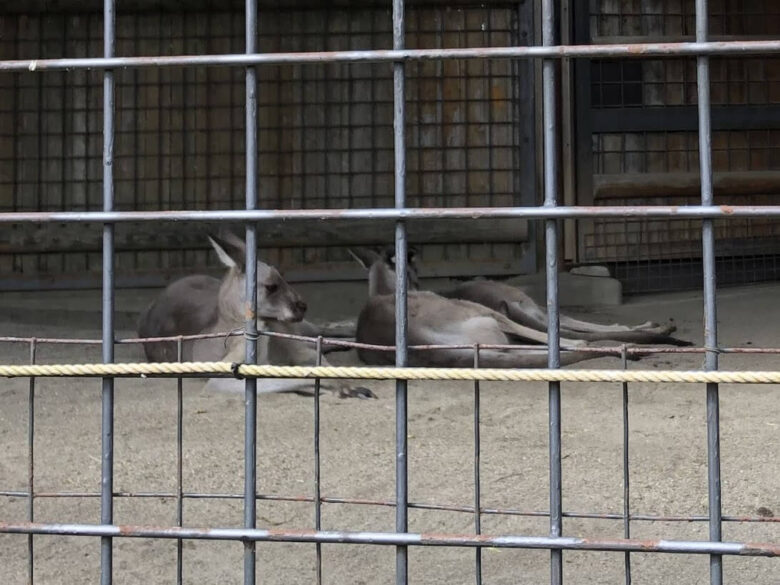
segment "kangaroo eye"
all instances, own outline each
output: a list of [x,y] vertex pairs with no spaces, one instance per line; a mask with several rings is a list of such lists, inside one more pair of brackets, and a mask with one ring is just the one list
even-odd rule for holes
[[273,293],[277,292],[278,288],[279,288],[277,284],[273,284],[269,285],[265,285],[266,292],[269,294],[273,294]]

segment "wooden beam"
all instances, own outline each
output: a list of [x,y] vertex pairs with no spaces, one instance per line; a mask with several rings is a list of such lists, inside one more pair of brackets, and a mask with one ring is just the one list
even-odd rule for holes
[[[615,175],[594,175],[594,200],[637,198],[679,197],[696,197],[700,191],[700,178],[698,173],[635,173]],[[716,172],[713,177],[713,188],[716,196],[759,195],[780,195],[780,171]]]
[[[383,245],[393,241],[393,221],[357,221],[330,223],[324,221],[264,223],[258,233],[260,248],[283,248],[308,246]],[[52,224],[42,225],[18,224],[0,233],[0,254],[54,252],[100,252],[102,243],[100,224]],[[526,220],[508,219],[486,220],[468,220],[439,219],[408,222],[409,241],[413,244],[481,243],[507,243],[528,241],[528,224]],[[207,233],[216,233],[224,226],[241,233],[242,224],[229,225],[209,224],[139,224],[117,224],[116,229],[116,251],[208,249]]]

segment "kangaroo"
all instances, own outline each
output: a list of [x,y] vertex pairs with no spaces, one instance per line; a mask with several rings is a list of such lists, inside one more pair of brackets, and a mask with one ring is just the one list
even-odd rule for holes
[[[429,291],[420,291],[412,251],[408,264],[409,291],[408,296],[408,345],[464,345],[487,344],[506,345],[522,341],[543,344],[547,343],[547,334],[515,322],[502,313],[475,302],[448,298]],[[355,259],[368,271],[369,298],[358,318],[356,337],[358,342],[377,345],[395,345],[395,271],[394,252],[389,250],[382,254],[366,249],[349,250]],[[481,349],[479,353],[479,367],[512,368],[547,367],[547,348],[538,350],[507,350]],[[473,367],[474,349],[409,350],[409,366],[426,367]],[[390,352],[368,349],[358,349],[358,355],[365,363],[378,365],[394,363],[394,355]],[[565,351],[560,354],[561,366],[611,354],[603,352]],[[584,347],[588,344],[583,340],[561,338],[561,343],[568,346]]]
[[[515,322],[540,331],[547,331],[547,314],[545,309],[540,306],[520,288],[502,282],[487,280],[472,280],[461,284],[452,290],[441,293],[446,298],[464,300],[478,303],[501,313]],[[579,320],[560,314],[560,335],[568,338],[592,341],[608,340],[642,344],[664,344],[678,346],[690,346],[694,343],[670,336],[677,329],[672,325],[660,325],[651,321],[635,326],[628,326],[619,324],[603,325]]]
[[[140,317],[138,331],[140,337],[162,337],[208,333],[226,332],[244,328],[246,317],[245,288],[245,243],[233,234],[227,233],[221,237],[209,236],[210,242],[227,271],[221,280],[205,275],[192,275],[173,282],[151,304]],[[257,311],[258,329],[282,333],[309,334],[321,331],[314,325],[303,320],[307,306],[300,296],[274,268],[258,260],[257,265]],[[262,336],[258,340],[258,363],[281,365],[315,365],[317,357],[315,347],[294,340]],[[245,359],[243,337],[232,336],[182,342],[182,361],[218,361],[241,362]],[[145,342],[144,349],[148,362],[177,361],[177,342]],[[301,391],[312,383],[291,379],[258,379],[259,392]],[[334,382],[332,387],[322,384],[323,388],[335,390],[340,396],[374,397],[373,393],[365,388],[351,388],[340,380]],[[209,382],[210,387],[223,390],[240,389],[244,385],[235,379],[214,379]],[[323,356],[322,365],[329,365]]]

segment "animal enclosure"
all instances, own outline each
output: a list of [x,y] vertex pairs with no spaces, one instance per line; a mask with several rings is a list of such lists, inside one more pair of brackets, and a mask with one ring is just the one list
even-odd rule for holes
[[[571,3],[544,1],[448,7],[441,3],[343,8],[258,6],[254,0],[232,10],[147,2],[119,14],[114,0],[105,0],[103,15],[89,15],[78,1],[59,14],[3,13],[0,66],[2,148],[0,184],[3,289],[82,288],[101,280],[102,294],[4,295],[2,376],[0,445],[0,552],[14,581],[189,582],[518,582],[712,582],[743,579],[770,585],[777,575],[777,389],[776,285],[731,290],[716,297],[722,237],[739,239],[740,224],[770,258],[780,209],[764,186],[773,182],[774,128],[744,148],[764,153],[757,199],[735,201],[717,192],[717,59],[762,62],[756,125],[773,125],[774,72],[780,40],[746,25],[724,42],[709,42],[725,27],[728,3],[689,2],[670,16],[654,2],[590,2],[589,24],[639,22],[606,42],[578,39]],[[661,131],[671,142],[688,132],[687,206],[663,197],[635,205],[621,197],[586,207],[573,185],[596,186],[598,170],[574,163],[584,121],[571,83],[597,61],[676,63],[680,58],[695,62],[693,129]],[[365,367],[350,352],[334,357],[334,367],[259,365],[257,320],[258,255],[287,269],[292,281],[356,280],[347,263],[347,245],[395,242],[395,346],[395,368]],[[509,275],[546,267],[547,369],[409,368],[407,253],[410,243],[420,244],[429,276]],[[686,221],[685,243],[702,240],[684,259],[701,261],[701,294],[643,298],[590,317],[603,321],[650,320],[667,310],[696,348],[598,347],[602,369],[562,369],[558,277],[561,261],[588,258],[586,243],[604,250],[598,262],[649,261],[629,246],[635,233]],[[140,339],[115,321],[119,312],[143,310],[149,294],[126,286],[159,285],[179,273],[215,266],[203,233],[225,225],[240,226],[245,236],[246,323],[239,333],[245,344],[244,362],[141,363]],[[646,25],[677,15],[696,42],[628,44]],[[318,391],[330,378],[357,379],[376,390],[377,401],[341,401]],[[275,394],[258,397],[258,378],[311,379],[314,399]],[[208,393],[198,386],[208,376],[242,380],[241,397]],[[771,27],[774,4],[755,2],[747,12]],[[57,301],[77,312],[42,323]],[[78,322],[99,301],[102,323]],[[619,151],[643,131],[622,128]],[[626,240],[597,239],[618,224]],[[740,176],[735,191],[754,185],[755,176]],[[309,336],[318,354],[333,341]],[[474,366],[489,348],[473,345]],[[601,64],[599,83],[615,85]],[[671,82],[661,74],[650,94]],[[588,133],[590,147],[608,146]]]

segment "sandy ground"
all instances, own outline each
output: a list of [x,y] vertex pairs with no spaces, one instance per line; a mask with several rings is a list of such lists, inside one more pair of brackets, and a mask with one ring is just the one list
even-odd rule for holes
[[[707,515],[705,392],[703,386],[635,384],[630,387],[631,510],[638,514]],[[482,505],[536,511],[548,507],[548,437],[547,390],[544,384],[483,383],[482,388]],[[411,501],[469,506],[473,498],[473,389],[469,383],[411,383],[409,402],[409,488]],[[613,384],[566,384],[563,390],[563,499],[566,512],[622,512],[622,462],[621,387]],[[392,383],[371,383],[379,400],[343,400],[327,395],[322,402],[322,493],[327,496],[388,500],[394,495],[394,395]],[[780,514],[780,409],[776,387],[721,386],[723,510],[730,515]],[[36,382],[35,481],[37,492],[100,490],[100,381],[40,379]],[[172,380],[120,380],[116,381],[115,489],[130,492],[176,490],[176,382]],[[243,396],[205,392],[201,381],[185,381],[183,479],[185,492],[241,493],[243,488]],[[309,496],[313,493],[312,399],[291,395],[264,395],[259,398],[258,487],[260,493]],[[723,345],[779,346],[780,284],[728,289],[719,294],[720,339]],[[0,490],[26,490],[27,481],[28,379],[0,380]],[[35,537],[36,584],[96,582],[99,572],[99,540],[82,537]],[[325,584],[381,584],[395,582],[393,547],[329,545],[322,548]],[[676,319],[680,336],[701,342],[701,296],[688,293],[638,298],[590,317],[603,322]],[[176,541],[115,540],[114,582],[151,584],[175,582]],[[203,584],[241,583],[241,543],[184,542],[184,582]],[[411,583],[474,583],[474,549],[415,548],[410,551]],[[315,545],[258,544],[258,582],[286,584],[314,582]],[[709,583],[708,557],[683,555],[632,554],[633,584]],[[487,549],[483,553],[484,583],[541,583],[549,581],[549,552]],[[0,335],[99,337],[99,317],[80,312],[32,324],[29,314],[12,310],[9,296],[0,318]],[[566,583],[622,583],[623,553],[565,552]],[[393,531],[395,511],[389,507],[323,504],[323,529]],[[175,523],[175,500],[153,497],[140,499],[116,498],[116,523],[167,525]],[[36,499],[35,520],[45,522],[99,522],[98,498]],[[242,525],[241,500],[186,500],[184,525],[233,527]],[[311,529],[315,520],[312,503],[258,502],[258,527]],[[728,558],[724,562],[727,583],[780,584],[779,559]],[[411,510],[410,531],[469,533],[475,527],[470,513]],[[8,585],[27,583],[27,537],[0,535],[1,582]],[[632,536],[637,538],[706,539],[706,522],[656,523],[632,522]],[[483,533],[546,535],[548,519],[511,516],[483,516]],[[780,543],[780,522],[724,524],[724,539]],[[565,535],[618,538],[623,534],[621,520],[564,520]],[[100,361],[99,347],[44,346],[37,352],[40,363]],[[723,356],[723,369],[780,369],[780,356]],[[634,368],[697,368],[702,357],[660,355],[630,365]],[[0,521],[26,521],[26,499],[0,496]],[[25,296],[28,304],[51,310],[81,295]],[[27,347],[0,345],[3,363],[25,363]],[[140,360],[139,349],[123,346],[117,350],[117,360]],[[592,368],[619,367],[616,359],[603,358],[583,364]],[[353,364],[355,356],[340,353],[338,361]],[[312,307],[322,301],[307,295]]]

